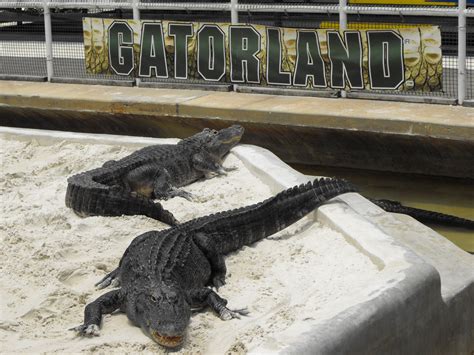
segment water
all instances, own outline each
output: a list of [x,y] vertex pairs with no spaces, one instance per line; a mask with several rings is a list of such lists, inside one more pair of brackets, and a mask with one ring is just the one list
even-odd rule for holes
[[[449,214],[474,220],[474,180],[402,174],[351,169],[300,165],[293,165],[294,168],[307,175],[313,175],[332,176],[345,178],[358,186],[362,195],[373,198],[388,199],[399,201],[405,205]],[[427,224],[433,229],[443,235],[461,248],[474,254],[474,232],[465,229],[439,226],[432,224]]]

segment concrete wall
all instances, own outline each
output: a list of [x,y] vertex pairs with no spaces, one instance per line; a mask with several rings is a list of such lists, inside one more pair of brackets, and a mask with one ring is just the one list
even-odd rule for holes
[[423,174],[474,178],[474,109],[466,107],[363,100],[284,96],[196,90],[180,90],[149,88],[117,87],[63,84],[0,81],[0,124],[5,126],[37,128],[86,132],[162,137],[185,137],[205,127],[221,128],[232,123],[242,124],[246,129],[244,142],[261,146],[269,149],[285,162],[346,167]]

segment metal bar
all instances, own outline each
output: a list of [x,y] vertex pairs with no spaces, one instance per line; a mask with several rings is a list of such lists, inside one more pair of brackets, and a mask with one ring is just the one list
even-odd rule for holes
[[[458,16],[458,11],[454,8],[437,8],[415,7],[379,7],[355,6],[351,5],[346,7],[346,13],[353,14],[390,15],[419,16],[438,16],[442,17],[447,16]],[[339,6],[329,5],[295,5],[287,4],[283,5],[267,4],[237,4],[237,11],[262,12],[267,12],[271,11],[275,12],[302,13],[339,13]],[[199,11],[229,11],[231,6],[230,3],[175,3],[171,2],[167,3],[144,3],[138,2],[138,9],[161,10],[186,10],[184,9]],[[48,6],[62,8],[82,8],[91,9],[106,8],[133,9],[131,2],[97,1],[76,1],[72,2],[54,1],[50,1]],[[17,1],[1,2],[1,8],[39,8],[44,6],[41,1],[23,2]],[[474,11],[470,9],[466,11],[466,17],[474,17]]]
[[231,7],[230,3],[177,3],[169,2],[171,3],[145,3],[139,2],[138,6],[140,9],[159,10],[182,10],[205,11],[229,11]]
[[133,15],[133,19],[137,21],[141,20],[140,19],[140,11],[138,6],[139,0],[132,0]]
[[[349,14],[361,14],[384,15],[424,16],[438,16],[442,17],[447,16],[457,16],[458,12],[457,9],[451,8],[435,8],[435,9],[419,7],[378,7],[356,6],[346,6],[345,11]],[[256,4],[242,4],[238,6],[240,11],[259,12],[267,12],[271,11],[275,12],[302,13],[339,13],[339,6],[327,5],[292,5]]]
[[128,1],[127,2],[113,1],[66,1],[68,2],[62,1],[48,1],[48,5],[53,8],[76,8],[99,9],[117,9],[115,8],[122,9],[132,9],[132,3]]
[[327,6],[317,5],[293,5],[287,4],[283,5],[267,4],[239,4],[237,8],[241,11],[250,12],[271,12],[305,13],[339,13],[339,6],[331,5]]
[[[231,21],[231,22],[233,25],[238,24],[239,20],[238,19],[238,9],[239,3],[238,5],[238,0],[230,0]],[[239,85],[236,84],[232,84],[232,91],[237,92],[239,89]]]
[[[347,6],[347,0],[339,0],[339,29],[344,32],[347,28],[347,14],[346,10]],[[342,89],[340,92],[341,94],[341,98],[346,98],[347,94],[346,90]]]
[[238,24],[239,20],[238,22],[238,0],[231,0],[230,3],[231,21],[232,24]]
[[[132,0],[133,18],[136,21],[140,21],[140,10],[138,6],[139,2],[139,0]],[[141,80],[138,76],[134,79],[135,85],[139,87],[141,84]]]
[[47,75],[48,81],[50,82],[53,76],[53,62],[52,39],[52,32],[51,17],[50,8],[48,5],[47,0],[44,0],[44,15],[43,13],[44,18],[45,40],[46,57]]
[[348,6],[346,10],[348,14],[357,14],[388,15],[395,15],[418,16],[457,16],[458,12],[456,8],[438,8],[416,7],[374,7],[352,6]]
[[466,0],[459,0],[458,5],[458,104],[462,105],[465,99],[466,95],[466,47],[467,43],[466,36]]

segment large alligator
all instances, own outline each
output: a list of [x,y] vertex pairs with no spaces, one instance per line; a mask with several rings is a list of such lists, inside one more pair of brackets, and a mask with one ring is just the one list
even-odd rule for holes
[[165,199],[176,196],[180,196],[188,199],[192,198],[191,194],[178,188],[204,177],[224,174],[232,168],[224,168],[221,163],[222,159],[240,140],[244,131],[243,127],[236,125],[218,131],[206,128],[201,132],[190,137],[182,140],[177,145],[156,145],[143,148],[117,161],[108,161],[101,167],[75,175],[69,178],[65,201],[67,206],[71,208],[80,216],[95,215],[109,216],[132,215],[145,215],[172,225],[178,224],[173,215],[153,199]]
[[326,201],[338,195],[356,190],[352,185],[343,180],[326,178],[288,189],[262,202],[245,207],[199,218],[165,230],[147,232],[135,238],[131,243],[120,260],[119,267],[105,277],[99,284],[100,289],[111,284],[120,288],[107,292],[85,307],[84,324],[71,329],[85,336],[98,335],[103,314],[108,314],[118,310],[125,312],[130,320],[158,343],[166,347],[176,347],[182,344],[191,316],[191,308],[208,306],[218,314],[221,319],[226,320],[239,317],[246,314],[246,310],[231,310],[226,307],[227,301],[219,296],[210,286],[219,287],[225,283],[226,269],[224,255],[256,242],[285,228],[303,217]]

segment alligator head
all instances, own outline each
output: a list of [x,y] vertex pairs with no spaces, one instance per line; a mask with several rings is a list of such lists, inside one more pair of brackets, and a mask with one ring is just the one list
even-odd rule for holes
[[191,314],[191,308],[185,298],[184,293],[175,287],[162,284],[155,287],[148,287],[137,296],[135,304],[135,320],[141,327],[154,341],[163,346],[169,348],[175,348],[181,346],[185,337],[187,326],[189,325]]
[[242,137],[244,132],[244,128],[239,125],[233,125],[229,127],[222,129],[218,131],[214,130],[208,130],[209,134],[209,138],[205,143],[206,148],[209,153],[221,158],[230,151],[233,147],[239,143]]

